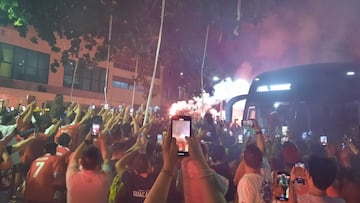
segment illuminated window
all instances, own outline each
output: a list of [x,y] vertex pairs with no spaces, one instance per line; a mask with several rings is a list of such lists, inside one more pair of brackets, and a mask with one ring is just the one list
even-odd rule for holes
[[[79,66],[77,71],[75,75],[74,86],[75,89],[79,89],[91,91],[96,92],[102,92],[105,85],[105,80],[106,70],[103,68],[98,67],[90,69],[82,67]],[[68,60],[64,65],[64,74],[63,85],[64,87],[68,87],[70,88],[72,84],[74,71],[75,69],[76,62],[72,60]]]
[[47,84],[48,82],[49,67],[50,61],[50,55],[28,49],[7,44],[3,43],[0,43],[0,77],[8,78],[12,79],[29,81]]
[[256,91],[259,92],[264,92],[275,91],[279,91],[290,90],[291,88],[291,84],[289,83],[285,83],[287,84],[280,84],[268,85],[264,85],[257,87]]

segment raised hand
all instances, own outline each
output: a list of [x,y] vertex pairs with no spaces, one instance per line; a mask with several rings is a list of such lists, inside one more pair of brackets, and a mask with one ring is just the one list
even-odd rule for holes
[[163,136],[162,148],[163,160],[163,170],[167,171],[171,173],[173,172],[177,165],[177,159],[178,161],[177,154],[177,150],[176,139],[171,136],[171,132],[169,129],[167,132],[163,132],[162,136]]

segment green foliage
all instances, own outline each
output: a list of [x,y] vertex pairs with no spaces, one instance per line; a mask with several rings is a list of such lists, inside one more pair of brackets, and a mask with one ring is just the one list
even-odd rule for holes
[[60,64],[55,58],[54,62],[50,65],[50,68],[51,72],[56,73],[57,72],[57,68],[61,67],[60,66]]
[[1,24],[6,25],[12,25],[16,27],[18,27],[25,26],[27,22],[26,21],[26,16],[19,5],[19,4],[17,0],[1,0],[0,3],[0,7],[1,13],[0,11]]
[[37,44],[38,43],[38,39],[35,37],[31,37],[30,40],[32,43]]
[[[50,67],[52,72],[56,72],[60,64],[64,64],[71,58],[76,58],[81,66],[95,67],[97,62],[107,59],[107,46],[111,44],[111,60],[120,53],[126,53],[130,58],[141,57],[141,61],[145,61],[139,68],[140,75],[153,69],[154,56],[157,44],[160,22],[161,0],[63,0],[59,1],[53,0],[0,0],[0,24],[5,26],[12,25],[18,29],[21,36],[26,36],[27,26],[33,26],[37,32],[40,39],[47,41],[53,51],[62,53],[61,59],[56,60]],[[182,71],[186,76],[186,80],[170,81],[176,85],[181,85],[192,91],[191,95],[200,94],[200,70],[204,45],[206,26],[210,23],[211,29],[209,40],[209,55],[211,55],[211,48],[217,46],[220,34],[226,37],[232,37],[233,30],[238,22],[236,20],[236,10],[237,0],[222,1],[218,0],[167,0],[166,5],[166,12],[162,44],[160,54],[160,64],[173,72]],[[262,16],[257,7],[261,0],[242,0],[246,8],[242,8],[243,19],[251,21]],[[57,46],[57,36],[70,40],[72,45],[64,51]],[[207,74],[221,66],[208,56],[205,68]],[[109,20],[111,14],[113,16],[112,37],[111,41],[108,40]],[[95,57],[91,57],[88,53],[80,55],[81,51],[95,51]],[[34,43],[38,40],[31,38]]]

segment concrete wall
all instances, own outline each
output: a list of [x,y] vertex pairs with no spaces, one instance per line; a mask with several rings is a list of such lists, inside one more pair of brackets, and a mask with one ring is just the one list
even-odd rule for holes
[[[52,101],[56,94],[63,94],[66,101],[70,101],[70,88],[64,88],[63,83],[64,69],[61,65],[56,73],[49,71],[48,84],[46,85],[32,82],[6,79],[4,78],[0,78],[0,98],[6,99],[10,99],[11,103],[17,104],[19,102],[23,103],[27,94],[36,96],[39,103],[48,101]],[[48,43],[38,38],[38,43],[36,44],[30,41],[30,38],[37,36],[36,32],[30,27],[26,38],[20,37],[18,32],[15,29],[6,27],[0,27],[0,42],[6,43],[44,53],[50,54],[50,64],[56,59],[61,59],[61,52],[58,53],[52,52]],[[117,88],[111,86],[113,76],[118,76],[124,78],[133,78],[134,73],[118,68],[114,68],[113,63],[109,63],[109,70],[108,93],[108,103],[115,106],[120,105],[126,105],[131,104],[132,94],[132,90]],[[104,95],[101,93],[75,89],[73,94],[75,102],[78,102],[82,104],[97,104],[99,105],[104,103]],[[63,49],[70,48],[70,42],[63,39],[57,39],[57,46]],[[143,96],[144,93],[139,91],[135,95],[135,104],[147,103]],[[152,99],[151,105],[161,106],[161,91],[159,91],[158,95]],[[162,83],[162,79],[156,79],[155,84],[161,88]],[[102,68],[106,68],[107,64],[106,62],[101,62],[97,65]],[[45,92],[38,91],[40,86],[46,90]],[[89,53],[92,55],[95,53]]]

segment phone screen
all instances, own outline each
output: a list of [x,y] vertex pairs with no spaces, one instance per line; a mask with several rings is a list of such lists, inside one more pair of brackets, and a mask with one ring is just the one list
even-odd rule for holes
[[305,164],[302,162],[297,162],[299,163],[295,163],[294,171],[296,179],[295,179],[297,183],[304,184],[305,184]]
[[243,135],[241,134],[239,135],[238,136],[238,143],[242,144],[244,142],[243,139]]
[[283,190],[283,192],[280,196],[276,196],[276,199],[282,201],[287,201],[289,197],[289,193],[290,175],[288,173],[282,172],[278,172],[277,177],[277,184],[280,185]]
[[320,135],[320,140],[321,144],[325,146],[326,144],[327,146],[327,136],[326,135],[322,135],[321,137]]
[[95,110],[95,105],[90,105],[89,108],[89,110],[92,110],[90,111]]
[[158,133],[160,134],[157,134],[157,142],[158,144],[162,144],[162,138],[163,140],[162,134]]
[[282,134],[283,136],[287,136],[288,132],[288,126],[282,126]]
[[263,135],[266,134],[266,128],[262,128],[261,131]]
[[191,117],[187,116],[174,116],[171,121],[172,136],[176,139],[178,150],[178,155],[181,156],[188,156],[189,148],[188,142],[186,141],[185,137],[190,137],[191,135]]
[[92,126],[92,133],[93,137],[97,137],[99,134],[100,128],[100,124],[93,123]]
[[301,137],[302,137],[303,140],[307,140],[306,139],[308,135],[308,133],[307,132],[303,132]]

